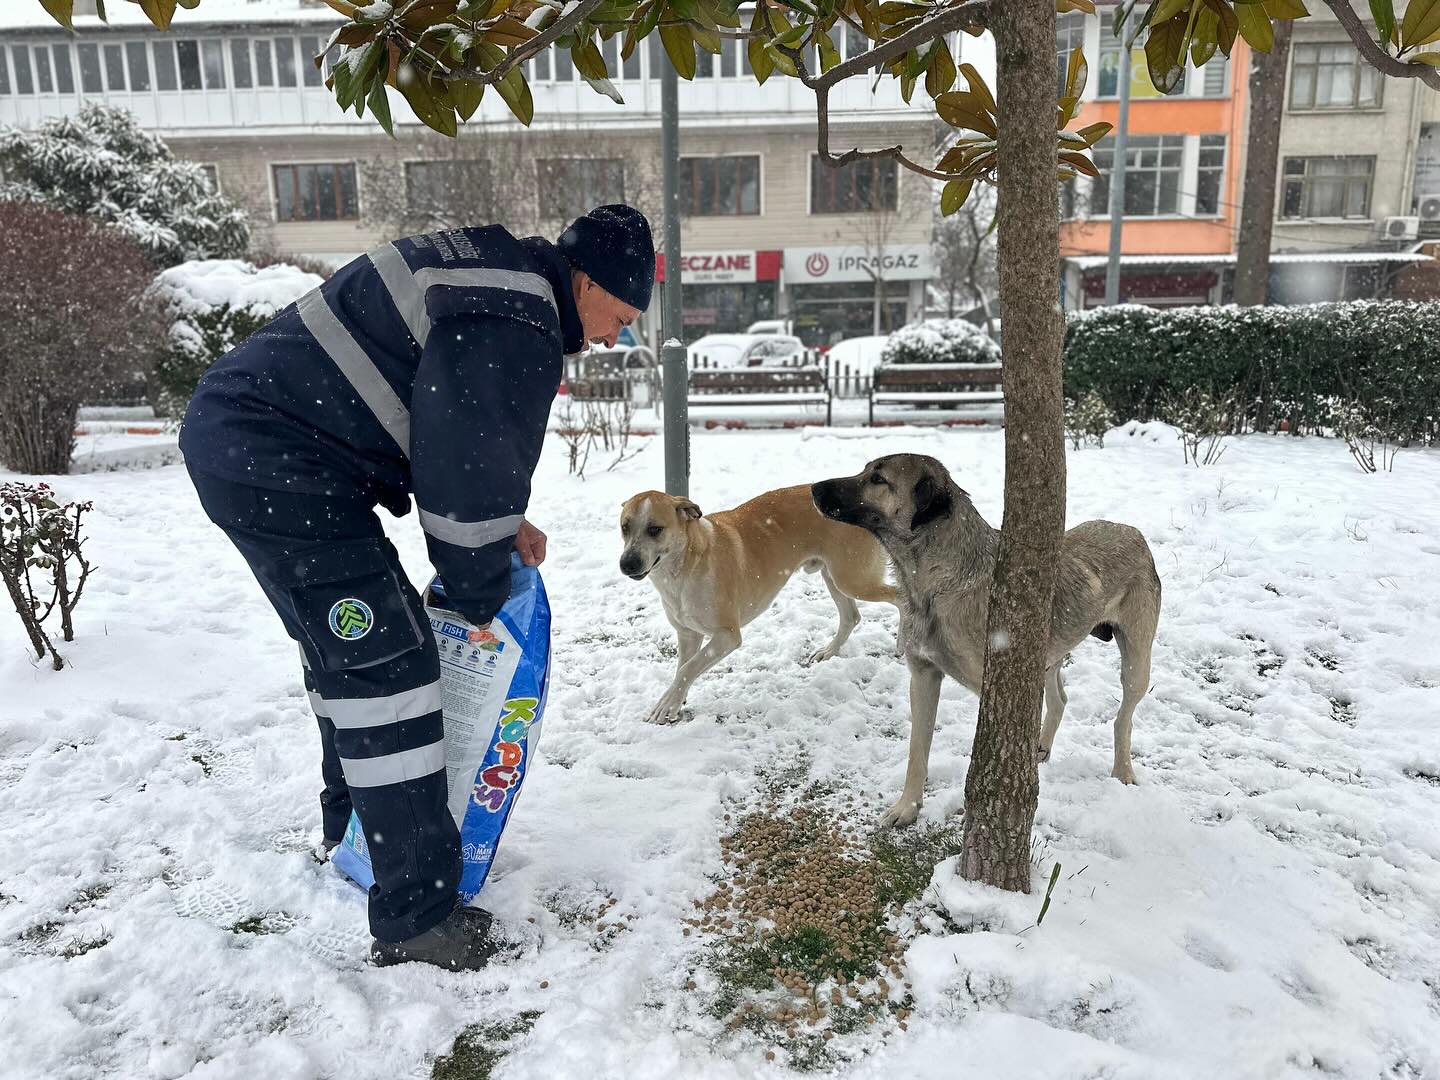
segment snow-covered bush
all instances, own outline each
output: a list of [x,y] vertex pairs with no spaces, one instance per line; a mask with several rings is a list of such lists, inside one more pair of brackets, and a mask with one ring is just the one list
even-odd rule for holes
[[1067,331],[1064,361],[1065,396],[1075,399],[1094,389],[1119,417],[1174,421],[1166,408],[1192,387],[1233,400],[1232,429],[1318,433],[1332,426],[1341,403],[1357,402],[1371,409],[1384,400],[1395,403],[1391,421],[1396,438],[1403,442],[1432,442],[1440,431],[1440,309],[1440,302],[1357,301],[1292,307],[1207,307],[1161,310],[1135,305],[1120,305],[1071,315]]
[[176,159],[163,140],[144,131],[127,110],[89,104],[73,116],[53,118],[37,129],[0,127],[0,201],[37,203],[110,224],[140,245],[155,269],[191,259],[237,257],[244,253],[250,240],[246,213],[212,189],[198,164]]
[[987,364],[1000,362],[1000,348],[983,330],[962,319],[936,319],[905,326],[891,334],[882,354],[881,363],[886,364],[929,364],[952,363]]
[[1065,425],[1067,434],[1076,450],[1091,442],[1100,447],[1104,447],[1104,436],[1115,424],[1114,415],[1104,400],[1095,390],[1091,388],[1078,401],[1067,399],[1065,403]]
[[0,464],[23,473],[48,474],[69,472],[78,407],[120,387],[141,381],[164,339],[159,313],[145,295],[152,276],[141,248],[132,241],[95,222],[32,204],[0,202],[0,393]]
[[83,551],[85,540],[83,518],[93,507],[91,502],[59,503],[48,484],[0,483],[0,579],[39,659],[44,659],[48,650],[54,670],[61,670],[64,662],[42,625],[53,612],[60,611],[63,641],[74,641],[73,614],[93,566]]
[[321,283],[320,276],[280,263],[257,269],[253,264],[237,260],[204,260],[185,263],[162,272],[156,279],[150,293],[163,307],[169,328],[166,346],[156,361],[151,374],[150,399],[158,415],[176,417],[182,415],[201,376],[217,360],[257,330],[283,308]]

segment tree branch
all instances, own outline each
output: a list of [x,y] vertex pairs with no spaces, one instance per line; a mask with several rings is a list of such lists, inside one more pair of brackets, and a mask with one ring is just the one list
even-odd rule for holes
[[490,71],[467,67],[453,67],[435,72],[435,76],[447,81],[468,81],[492,85],[499,82],[515,68],[544,51],[559,38],[569,33],[591,13],[603,4],[606,0],[582,0],[571,11],[557,19],[546,29],[523,45],[513,47],[502,62]]
[[1384,75],[1401,78],[1417,78],[1432,88],[1440,90],[1440,69],[1421,64],[1412,64],[1391,56],[1373,39],[1359,17],[1350,5],[1349,0],[1324,0],[1365,60]]

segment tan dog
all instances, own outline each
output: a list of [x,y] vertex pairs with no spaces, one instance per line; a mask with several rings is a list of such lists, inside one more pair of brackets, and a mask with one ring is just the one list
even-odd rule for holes
[[839,610],[840,623],[832,642],[809,658],[812,663],[837,655],[861,617],[855,599],[896,604],[896,589],[885,580],[886,560],[882,546],[863,529],[827,519],[816,510],[808,485],[770,491],[731,510],[704,517],[695,502],[653,491],[633,495],[622,507],[620,527],[625,546],[620,562],[621,572],[635,580],[651,579],[678,638],[678,667],[673,682],[646,719],[656,724],[677,720],[693,681],[741,644],[741,628],[765,611],[797,569],[820,572]]
[[[999,534],[985,521],[939,460],[921,455],[892,455],[874,461],[856,476],[824,481],[813,486],[815,504],[828,517],[865,528],[880,540],[897,568],[902,629],[910,671],[911,729],[908,768],[901,798],[882,816],[881,825],[902,826],[915,821],[921,804],[942,679],[946,675],[978,695],[982,682],[990,588]],[[1088,635],[1118,644],[1121,658],[1121,701],[1114,723],[1113,776],[1124,783],[1135,783],[1130,751],[1133,712],[1148,690],[1152,647],[1161,606],[1161,586],[1148,545],[1141,533],[1126,525],[1101,520],[1084,522],[1065,532],[1058,564],[1049,638],[1043,731],[1037,714],[1037,761],[1048,760],[1067,700],[1060,664]]]

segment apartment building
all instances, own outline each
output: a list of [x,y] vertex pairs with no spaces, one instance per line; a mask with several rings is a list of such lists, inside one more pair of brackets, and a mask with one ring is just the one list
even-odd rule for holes
[[[0,16],[0,124],[32,126],[95,101],[130,109],[181,156],[203,163],[218,187],[250,210],[257,246],[342,263],[397,232],[407,199],[422,211],[448,183],[489,175],[517,227],[554,233],[570,217],[596,202],[626,198],[659,217],[661,48],[658,35],[622,62],[614,38],[604,48],[624,107],[602,98],[577,77],[567,53],[539,57],[526,68],[535,101],[535,123],[522,129],[493,94],[457,141],[439,140],[420,125],[398,94],[390,95],[397,135],[392,141],[369,119],[340,113],[313,62],[337,21],[330,9],[302,0],[209,0],[195,11],[179,10],[169,33],[155,32],[132,4],[111,5],[111,24],[81,15],[73,37],[51,22],[38,4],[9,4]],[[807,341],[819,345],[919,317],[931,268],[932,189],[929,182],[883,161],[835,171],[816,158],[814,97],[792,79],[755,85],[741,42],[729,42],[720,57],[702,53],[696,80],[681,83],[681,184],[687,336],[740,329],[760,318],[792,318]],[[927,108],[906,106],[893,80],[855,79],[831,93],[832,148],[903,144],[923,158],[930,150],[934,120]],[[989,45],[966,38],[966,60],[990,68]],[[836,34],[842,57],[864,41]]]

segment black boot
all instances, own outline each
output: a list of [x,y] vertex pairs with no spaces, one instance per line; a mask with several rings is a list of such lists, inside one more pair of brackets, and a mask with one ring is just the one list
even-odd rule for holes
[[484,968],[502,946],[490,934],[492,918],[490,913],[478,909],[456,908],[442,923],[399,944],[373,940],[370,951],[371,961],[379,967],[408,962],[423,962],[454,971],[472,971]]

